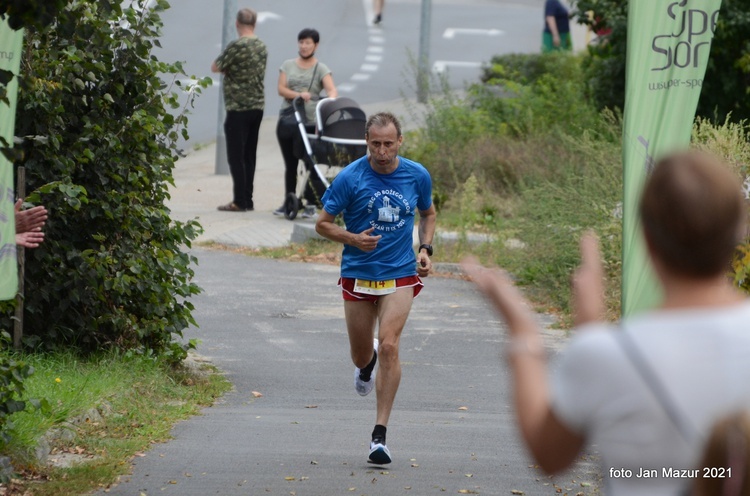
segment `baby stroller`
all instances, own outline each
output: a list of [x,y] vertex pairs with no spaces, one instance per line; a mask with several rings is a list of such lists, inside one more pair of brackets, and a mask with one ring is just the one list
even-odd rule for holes
[[306,164],[298,168],[298,173],[296,191],[287,195],[284,204],[284,216],[292,221],[302,207],[302,199],[306,188],[311,188],[317,204],[337,172],[352,161],[365,155],[367,150],[365,136],[366,115],[354,100],[345,97],[320,99],[316,107],[316,115],[317,125],[307,125],[304,110],[304,102],[298,96],[292,103],[301,139],[304,149],[295,150],[295,154]]

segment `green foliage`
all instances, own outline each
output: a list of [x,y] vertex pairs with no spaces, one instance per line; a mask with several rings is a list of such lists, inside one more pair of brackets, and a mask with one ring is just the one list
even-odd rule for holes
[[[83,357],[73,352],[39,353],[19,355],[35,372],[24,382],[28,396],[48,398],[46,409],[29,409],[14,415],[15,430],[13,439],[3,450],[17,468],[26,468],[34,476],[24,481],[14,480],[18,490],[12,494],[56,495],[92,494],[115,482],[116,478],[130,469],[130,460],[139,452],[146,450],[156,442],[167,441],[174,423],[198,413],[201,408],[212,404],[218,396],[231,389],[231,384],[209,364],[197,362],[172,366],[146,356],[112,350]],[[40,465],[34,454],[41,438],[45,438],[52,448],[58,451],[74,449],[85,456],[81,463],[65,468],[56,468],[50,465]],[[91,422],[81,421],[96,410],[102,418]],[[0,360],[15,356],[0,350]]]
[[[518,188],[520,183],[532,181],[545,176],[550,169],[549,164],[559,152],[559,136],[569,134],[578,135],[598,124],[600,117],[592,106],[586,104],[580,72],[580,58],[563,53],[549,54],[514,55],[494,57],[491,66],[485,69],[483,78],[487,84],[472,86],[465,98],[461,99],[450,93],[429,100],[429,109],[422,128],[408,136],[405,153],[429,167],[432,175],[436,200],[441,208],[455,200],[455,194],[472,175],[487,190],[498,194]],[[500,209],[496,201],[484,199],[479,207],[484,213],[482,217],[496,222]]]
[[[692,134],[692,147],[716,154],[733,167],[739,178],[744,181],[745,192],[747,196],[750,188],[750,127],[746,121],[733,122],[727,117],[723,124],[713,124],[707,119],[697,119]],[[750,238],[746,237],[740,245],[732,263],[729,273],[737,287],[750,295]]]
[[750,119],[750,3],[745,0],[723,0],[715,33],[697,111],[698,115],[715,119],[720,122],[731,116],[735,120],[743,120]]
[[[621,132],[621,122],[612,115],[604,116],[597,130],[590,130],[579,137],[561,136],[560,152],[550,164],[553,169],[547,178],[521,190],[518,210],[515,217],[506,223],[528,247],[523,253],[505,251],[498,254],[497,262],[507,267],[518,276],[520,282],[532,288],[553,307],[567,313],[569,309],[570,292],[569,287],[570,275],[579,262],[578,242],[584,231],[593,230],[600,238],[608,282],[608,294],[618,294],[620,284],[622,173],[621,152],[619,143],[611,138]],[[617,314],[619,298],[609,298],[610,313]]]
[[730,165],[743,181],[750,176],[750,127],[746,121],[732,122],[728,115],[722,124],[715,123],[705,118],[697,118],[692,133],[691,142],[693,147],[713,153],[721,158]]
[[496,85],[511,82],[526,85],[532,84],[544,77],[551,77],[561,80],[581,81],[580,70],[575,57],[567,53],[521,54],[512,54],[497,55],[491,59],[490,64],[482,69],[481,81],[485,84]]
[[[181,108],[177,77],[184,74],[179,63],[161,63],[152,53],[162,25],[158,13],[169,6],[162,0],[148,10],[121,7],[119,0],[91,2],[72,1],[54,24],[27,37],[19,97],[16,133],[26,138],[19,148],[23,156],[31,202],[45,205],[51,214],[46,227],[46,243],[27,254],[24,334],[26,345],[42,348],[73,346],[85,351],[111,346],[147,349],[181,359],[189,347],[172,342],[193,320],[189,298],[200,291],[192,281],[194,257],[185,252],[200,231],[197,222],[173,222],[165,205],[177,155],[175,143],[180,135],[187,137],[185,108]],[[208,82],[204,80],[189,92],[186,107]],[[0,327],[10,328],[8,314],[0,320]],[[161,77],[174,81],[167,87]]]
[[571,0],[574,7],[572,13],[578,22],[589,27],[593,33],[603,33],[587,48],[588,56],[584,60],[582,65],[587,97],[598,108],[623,109],[625,94],[625,66],[627,42],[627,24],[628,2],[620,0]]
[[10,27],[14,29],[34,27],[42,27],[51,23],[57,14],[71,0],[0,0],[0,15],[7,16]]
[[[441,254],[467,250],[509,270],[541,300],[564,312],[568,310],[570,271],[579,263],[578,239],[587,229],[594,229],[601,236],[609,282],[610,314],[617,315],[619,302],[622,174],[621,167],[621,115],[608,111],[599,113],[586,97],[586,89],[581,72],[582,58],[564,53],[549,54],[509,55],[495,57],[483,76],[484,85],[474,85],[463,100],[450,95],[431,100],[424,127],[405,141],[405,154],[425,164],[431,172],[436,193],[443,201],[442,219],[463,234],[454,247],[441,247]],[[496,241],[490,249],[468,247],[468,231],[491,233]]]
[[[21,360],[17,360],[15,356],[3,353],[0,357],[0,453],[7,453],[6,448],[15,433],[15,425],[11,417],[21,412],[27,411],[29,406],[41,411],[48,411],[49,405],[46,400],[24,399],[26,390],[25,382],[34,372],[33,367]],[[3,331],[0,335],[0,343],[7,347],[11,341],[10,335]],[[0,483],[8,482],[0,479]]]
[[482,78],[485,84],[472,87],[476,107],[482,108],[491,115],[493,120],[503,124],[497,126],[517,136],[525,136],[543,130],[549,131],[556,130],[575,134],[591,127],[597,119],[597,113],[594,108],[586,103],[584,81],[581,74],[582,57],[557,52],[545,54],[512,54],[493,57],[490,67],[485,68]]
[[[424,163],[431,171],[442,206],[441,220],[464,234],[468,231],[490,232],[497,241],[490,249],[470,247],[462,239],[453,247],[441,247],[441,253],[453,253],[457,259],[467,250],[512,271],[537,299],[566,314],[569,309],[569,275],[579,261],[578,241],[582,233],[592,228],[600,237],[607,276],[608,316],[619,319],[622,228],[621,114],[607,110],[597,114],[580,71],[581,59],[563,54],[535,55],[515,55],[496,57],[483,74],[484,86],[473,86],[464,100],[447,96],[431,101],[425,127],[406,141],[406,154]],[[693,146],[716,153],[734,166],[739,176],[746,179],[750,162],[750,143],[747,124],[727,117],[721,125],[698,117],[693,133]],[[739,286],[750,292],[749,248],[744,246],[732,273]]]
[[[745,0],[723,0],[720,11],[697,111],[697,115],[723,122],[730,114],[736,121],[750,118],[750,20],[750,3]],[[600,108],[624,108],[628,0],[571,0],[574,7],[573,14],[580,23],[588,25],[593,29],[608,28],[612,31],[599,42],[588,47],[589,57],[584,64],[588,93],[594,103]],[[593,17],[589,17],[588,12],[594,12]]]

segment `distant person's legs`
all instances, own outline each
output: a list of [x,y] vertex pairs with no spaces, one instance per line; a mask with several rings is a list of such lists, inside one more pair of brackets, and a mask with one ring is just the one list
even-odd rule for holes
[[244,158],[243,163],[245,171],[245,182],[243,186],[243,192],[245,200],[245,205],[248,210],[254,210],[253,192],[254,190],[254,179],[256,168],[258,139],[259,131],[263,116],[263,110],[247,110],[245,125],[246,140],[244,146]]
[[294,147],[295,133],[299,133],[296,127],[283,125],[280,120],[277,126],[276,134],[281,151],[285,166],[284,178],[285,188],[284,198],[282,202],[282,206],[273,213],[277,215],[284,215],[284,203],[288,194],[296,192],[297,169],[299,161],[298,157],[294,154]]
[[375,17],[373,21],[373,23],[377,25],[378,24],[382,21],[382,13],[384,5],[384,0],[373,0],[373,2]]
[[308,181],[304,191],[304,198],[308,206],[314,206],[312,207],[322,208],[322,204],[321,199],[326,190],[326,187],[318,174],[315,170],[313,162],[306,156],[303,160],[308,171],[309,175]]
[[226,142],[227,158],[233,183],[233,200],[229,204],[219,206],[218,209],[224,211],[244,211],[248,208],[246,194],[247,174],[245,160],[246,155],[245,150],[249,129],[246,123],[246,112],[238,111],[227,111],[224,126]]

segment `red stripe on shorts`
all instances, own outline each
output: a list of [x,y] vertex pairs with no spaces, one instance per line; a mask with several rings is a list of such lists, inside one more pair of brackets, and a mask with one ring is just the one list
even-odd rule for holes
[[[382,296],[366,294],[354,291],[355,282],[355,278],[342,278],[339,279],[338,285],[342,290],[343,299],[346,301],[365,301],[376,302]],[[400,278],[396,279],[396,288],[409,287],[414,287],[414,297],[416,298],[424,285],[420,278],[416,275]]]

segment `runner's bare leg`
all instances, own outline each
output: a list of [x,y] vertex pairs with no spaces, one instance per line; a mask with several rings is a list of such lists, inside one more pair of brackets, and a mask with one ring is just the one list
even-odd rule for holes
[[401,378],[401,368],[399,356],[400,337],[410,312],[412,304],[414,291],[412,287],[399,288],[395,293],[380,297],[377,307],[379,324],[378,335],[379,340],[378,363],[378,372],[376,376],[377,414],[376,423],[387,427],[389,418]]
[[349,338],[351,357],[355,366],[359,368],[364,368],[369,364],[373,356],[373,341],[378,311],[377,307],[374,303],[366,301],[344,301],[345,316]]

